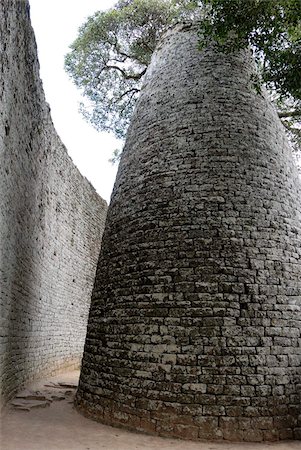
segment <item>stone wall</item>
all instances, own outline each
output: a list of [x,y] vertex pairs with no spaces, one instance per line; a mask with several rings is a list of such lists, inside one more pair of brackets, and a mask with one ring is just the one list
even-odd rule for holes
[[39,75],[36,45],[29,17],[29,6],[27,1],[5,0],[0,3],[0,236],[0,309],[0,382],[2,393],[2,402],[24,383],[43,374],[52,373],[68,366],[78,365],[82,354],[91,293],[107,207],[106,202],[100,198],[92,186],[80,173],[73,163],[54,129],[44,95]]
[[76,400],[77,408],[85,414],[106,423],[168,436],[196,439],[256,440],[301,439],[300,406],[301,364],[301,194],[300,181],[283,128],[274,109],[264,94],[258,95],[249,80],[253,69],[250,53],[244,52],[227,57],[208,49],[202,53],[197,50],[197,35],[190,27],[180,27],[166,36],[155,53],[129,131],[109,209],[92,300],[79,389]]

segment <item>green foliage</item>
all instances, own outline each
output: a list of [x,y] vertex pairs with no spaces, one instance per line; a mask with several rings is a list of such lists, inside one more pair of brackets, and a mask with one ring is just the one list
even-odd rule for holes
[[225,52],[230,52],[250,46],[257,62],[259,78],[253,81],[254,90],[259,91],[260,84],[264,83],[271,92],[285,127],[290,132],[289,136],[295,148],[300,148],[301,138],[300,131],[301,109],[301,0],[203,0],[203,4],[207,7],[206,17],[202,21],[200,25],[200,48],[205,47],[210,43],[215,42],[219,50]]
[[78,37],[71,46],[71,52],[65,57],[65,67],[75,83],[82,91],[84,97],[90,100],[80,106],[83,114],[97,129],[107,131],[112,129],[117,137],[124,137],[136,101],[141,87],[142,80],[156,45],[161,36],[171,24],[185,16],[189,17],[194,13],[195,1],[185,0],[119,0],[114,8],[104,12],[97,12],[80,28]]
[[66,69],[87,100],[81,107],[82,113],[97,129],[114,132],[117,137],[124,137],[140,90],[144,75],[158,41],[167,28],[180,20],[198,20],[200,24],[200,49],[214,41],[220,51],[230,52],[250,46],[253,50],[259,69],[258,73],[252,81],[255,89],[259,92],[262,81],[270,89],[281,112],[286,128],[293,130],[292,140],[297,143],[300,138],[299,125],[301,106],[301,0],[119,0],[115,6],[107,11],[94,13],[80,29],[78,37],[71,46],[71,50],[64,61]]
[[209,6],[208,14],[201,24],[201,45],[205,46],[212,40],[216,41],[222,51],[230,52],[250,45],[254,52],[257,61],[262,61],[262,73],[263,81],[276,90],[283,96],[290,96],[301,101],[301,0],[203,0],[204,4]]

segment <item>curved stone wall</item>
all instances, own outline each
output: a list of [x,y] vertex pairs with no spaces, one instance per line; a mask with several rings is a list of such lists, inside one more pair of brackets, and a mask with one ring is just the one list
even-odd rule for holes
[[256,441],[301,438],[300,415],[301,347],[300,343],[301,303],[301,196],[300,181],[281,123],[266,96],[257,94],[250,83],[252,64],[250,55],[244,52],[231,56],[224,56],[209,49],[201,53],[197,49],[197,35],[191,27],[183,26],[168,34],[154,55],[129,131],[110,205],[92,300],[79,389],[76,400],[77,408],[85,414],[106,423],[162,435],[193,439],[218,439]]
[[69,367],[78,366],[82,355],[91,294],[107,207],[106,202],[100,198],[91,185],[79,172],[73,163],[54,129],[44,95],[40,78],[35,40],[30,23],[28,1],[5,0],[0,3],[0,238],[0,403],[4,403],[18,389],[29,380]]

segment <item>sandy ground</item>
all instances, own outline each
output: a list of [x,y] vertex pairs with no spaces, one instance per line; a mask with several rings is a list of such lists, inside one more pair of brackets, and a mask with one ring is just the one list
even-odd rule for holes
[[[11,407],[6,409],[1,419],[0,450],[7,450],[127,450],[261,450],[301,450],[301,441],[295,441],[276,443],[255,444],[243,443],[231,443],[193,442],[162,438],[134,433],[100,424],[86,418],[75,411],[72,405],[70,394],[64,400],[54,401],[48,406],[44,408],[35,408],[28,411],[16,410]],[[54,382],[78,383],[78,372],[74,371],[48,379],[30,386],[27,388],[37,390],[42,389],[47,382]]]

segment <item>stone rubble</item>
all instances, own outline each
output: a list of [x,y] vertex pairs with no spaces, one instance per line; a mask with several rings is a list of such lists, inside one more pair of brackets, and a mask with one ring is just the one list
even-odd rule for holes
[[65,382],[52,382],[44,384],[44,388],[36,391],[30,390],[25,390],[16,395],[14,399],[10,402],[10,406],[17,410],[29,411],[35,408],[43,408],[49,406],[54,401],[59,401],[66,400],[71,403],[73,403],[75,394],[75,390],[77,389],[77,384]]

